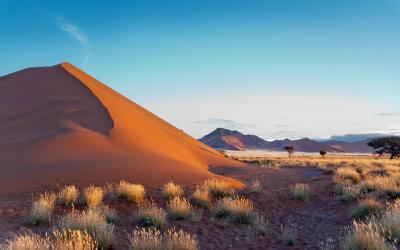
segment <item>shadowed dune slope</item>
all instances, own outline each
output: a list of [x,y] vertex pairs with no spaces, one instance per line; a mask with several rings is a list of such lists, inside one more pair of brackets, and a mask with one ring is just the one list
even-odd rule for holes
[[0,77],[0,192],[14,192],[18,190],[31,190],[37,188],[50,188],[67,183],[82,185],[90,183],[103,184],[108,181],[126,180],[139,182],[149,186],[157,186],[170,179],[183,184],[193,184],[213,176],[208,167],[244,167],[243,164],[224,157],[220,153],[198,141],[126,98],[69,63],[65,63],[51,67],[31,68]]

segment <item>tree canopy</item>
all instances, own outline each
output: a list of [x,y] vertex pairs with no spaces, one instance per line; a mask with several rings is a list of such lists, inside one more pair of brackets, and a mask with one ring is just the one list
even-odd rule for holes
[[373,148],[376,155],[377,153],[379,157],[385,154],[389,154],[390,155],[390,159],[400,159],[400,137],[394,136],[391,137],[379,138],[370,141],[367,145]]

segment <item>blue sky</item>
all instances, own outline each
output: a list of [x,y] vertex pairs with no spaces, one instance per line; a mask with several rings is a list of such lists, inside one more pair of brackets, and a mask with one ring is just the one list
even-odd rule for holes
[[335,134],[377,132],[400,133],[400,0],[203,0],[81,1],[22,1],[0,0],[0,75],[6,74],[26,67],[52,65],[65,61],[69,61],[153,112],[194,136],[199,137],[213,129],[221,126],[259,135],[265,138],[325,137]]

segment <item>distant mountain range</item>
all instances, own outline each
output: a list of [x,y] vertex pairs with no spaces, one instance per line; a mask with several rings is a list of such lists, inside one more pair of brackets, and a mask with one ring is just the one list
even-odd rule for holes
[[293,146],[296,151],[307,152],[318,152],[322,150],[329,152],[363,153],[369,153],[373,150],[366,144],[373,138],[385,136],[380,134],[374,134],[335,136],[331,137],[331,139],[322,141],[318,141],[306,138],[295,140],[286,139],[282,140],[267,141],[255,135],[245,135],[238,131],[221,128],[217,128],[217,129],[198,140],[216,149],[229,150],[237,150],[241,151],[246,150],[261,150],[282,151],[285,146]]

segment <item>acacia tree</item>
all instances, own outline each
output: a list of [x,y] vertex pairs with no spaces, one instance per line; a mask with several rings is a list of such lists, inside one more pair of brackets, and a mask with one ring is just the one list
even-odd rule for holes
[[322,150],[319,152],[322,157],[323,157],[328,153],[324,150]]
[[288,152],[289,158],[291,157],[294,152],[295,151],[294,146],[285,146],[284,149],[285,150]]
[[385,153],[390,155],[390,159],[400,159],[400,137],[394,136],[391,137],[379,138],[378,138],[371,141],[367,144],[368,146],[373,148],[374,150],[374,154],[378,154],[378,157],[382,157]]

